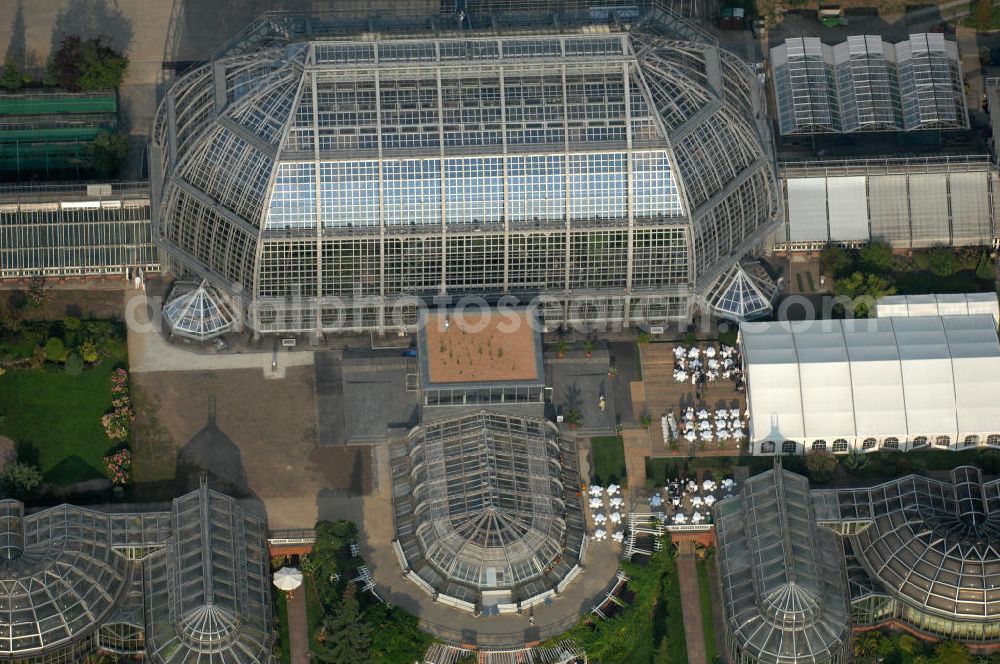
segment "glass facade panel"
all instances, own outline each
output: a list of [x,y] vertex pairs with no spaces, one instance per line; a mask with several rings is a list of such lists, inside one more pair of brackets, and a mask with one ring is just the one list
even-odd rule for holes
[[509,205],[508,216],[511,222],[523,222],[557,220],[564,220],[566,199],[564,156],[512,156],[508,158]]
[[502,222],[504,214],[503,158],[476,157],[472,158],[445,160],[445,211],[447,223],[479,223]]
[[384,193],[384,212],[386,225],[412,225],[441,224],[441,195],[440,160],[421,160],[415,159],[398,161],[390,160],[384,162],[383,171]]
[[646,153],[636,153],[633,157],[634,183],[634,214],[635,218],[654,216],[679,216],[683,214],[680,197],[672,177],[669,160],[665,150]]
[[608,154],[574,155],[569,156],[570,208],[570,219],[601,219],[622,218],[626,216],[627,189],[626,176],[626,157],[624,153],[612,153]]
[[320,164],[320,176],[321,218],[324,227],[366,226],[378,226],[380,213],[378,165],[375,161],[355,162],[324,162]]
[[267,229],[272,230],[291,228],[316,228],[316,192],[315,163],[283,163],[279,165],[278,172],[274,185],[267,214]]

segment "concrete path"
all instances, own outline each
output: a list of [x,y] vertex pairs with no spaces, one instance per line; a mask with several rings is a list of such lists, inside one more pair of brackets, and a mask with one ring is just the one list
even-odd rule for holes
[[291,664],[309,664],[309,642],[308,623],[306,611],[305,592],[301,590],[293,594],[292,598],[287,600],[287,614],[289,630],[290,644]]
[[[259,352],[205,354],[187,350],[180,344],[168,342],[162,331],[165,325],[159,313],[150,306],[145,294],[140,291],[129,291],[125,297],[125,316],[128,340],[129,367],[132,372],[180,371],[203,371],[259,368],[267,378],[284,379],[286,368],[296,366],[308,366],[314,364],[314,353],[310,351],[299,351],[291,352],[279,349],[275,356],[270,349]],[[153,307],[160,306],[154,300]]]
[[681,601],[683,608],[684,627],[689,664],[707,664],[707,658],[705,645],[696,565],[694,555],[694,545],[690,542],[681,542],[678,546],[677,569],[680,589]]

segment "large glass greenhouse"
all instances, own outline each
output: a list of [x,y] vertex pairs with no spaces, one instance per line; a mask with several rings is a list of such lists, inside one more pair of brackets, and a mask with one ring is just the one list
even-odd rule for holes
[[859,625],[874,625],[897,620],[937,638],[979,642],[1000,640],[1000,481],[983,482],[980,469],[966,465],[953,470],[948,481],[911,475],[870,488],[814,491],[818,521],[843,534],[848,548],[847,565],[853,621]]
[[552,424],[539,420],[483,411],[422,424],[411,432],[406,446],[394,453],[394,508],[397,551],[405,573],[438,600],[472,612],[515,610],[518,604],[549,596],[578,574],[583,553],[584,531],[579,495],[575,444],[560,438]]
[[243,302],[247,322],[259,333],[399,329],[417,324],[418,305],[440,295],[545,296],[541,314],[547,325],[570,321],[685,320],[723,272],[760,244],[780,212],[766,123],[756,124],[762,89],[748,66],[690,26],[658,9],[626,23],[587,13],[572,18],[521,14],[521,27],[500,16],[476,17],[471,12],[461,24],[417,22],[407,27],[350,26],[331,18],[276,15],[257,23],[214,60],[175,81],[155,118],[152,162],[156,233],[172,272],[195,281],[203,280]]
[[778,664],[834,664],[849,660],[848,644],[850,637],[848,609],[841,564],[841,547],[834,533],[818,526],[814,519],[807,479],[779,467],[748,479],[740,494],[719,502],[714,509],[729,661],[735,664],[767,663]]
[[66,504],[26,515],[22,502],[0,500],[0,661],[22,664],[76,664],[99,649],[127,656],[143,656],[152,664],[261,664],[271,661],[272,621],[265,523],[245,513],[235,500],[203,487],[174,501],[171,512],[108,514]]

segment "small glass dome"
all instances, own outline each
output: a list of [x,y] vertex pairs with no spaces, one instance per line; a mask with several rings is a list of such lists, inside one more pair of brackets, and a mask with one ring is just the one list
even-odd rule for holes
[[777,287],[762,266],[755,262],[735,264],[723,273],[709,290],[706,300],[709,306],[716,315],[741,322],[763,317],[771,313],[773,301],[777,294]]
[[233,326],[233,316],[225,301],[207,282],[203,281],[200,285],[193,289],[183,284],[176,285],[174,294],[164,307],[163,314],[173,334],[201,341],[208,340],[228,332]]

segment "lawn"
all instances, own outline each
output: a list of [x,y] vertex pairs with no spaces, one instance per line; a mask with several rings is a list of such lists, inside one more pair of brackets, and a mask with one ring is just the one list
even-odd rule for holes
[[322,623],[324,618],[324,610],[316,588],[315,581],[309,574],[304,575],[303,591],[305,591],[307,620],[309,632],[310,651],[318,652],[318,643],[316,636],[318,629]]
[[607,436],[591,438],[592,460],[592,472],[593,482],[598,485],[605,486],[610,483],[626,484],[627,480],[623,442],[621,436]]
[[116,445],[106,435],[101,424],[101,417],[111,406],[110,375],[114,368],[125,364],[125,348],[119,344],[117,350],[97,367],[85,370],[81,375],[71,376],[58,367],[49,365],[42,369],[11,369],[0,380],[0,434],[9,437],[17,443],[30,444],[38,450],[39,463],[46,482],[62,485],[103,477],[103,456]]
[[285,593],[277,590],[272,590],[273,594],[276,612],[279,622],[279,626],[277,638],[278,648],[278,658],[281,664],[291,664],[290,643],[290,637],[288,619],[287,599]]
[[710,591],[710,568],[711,562],[707,559],[699,559],[696,561],[703,630],[706,652],[706,659],[709,664],[719,661],[717,653],[715,635],[715,624],[713,618],[713,609]]

